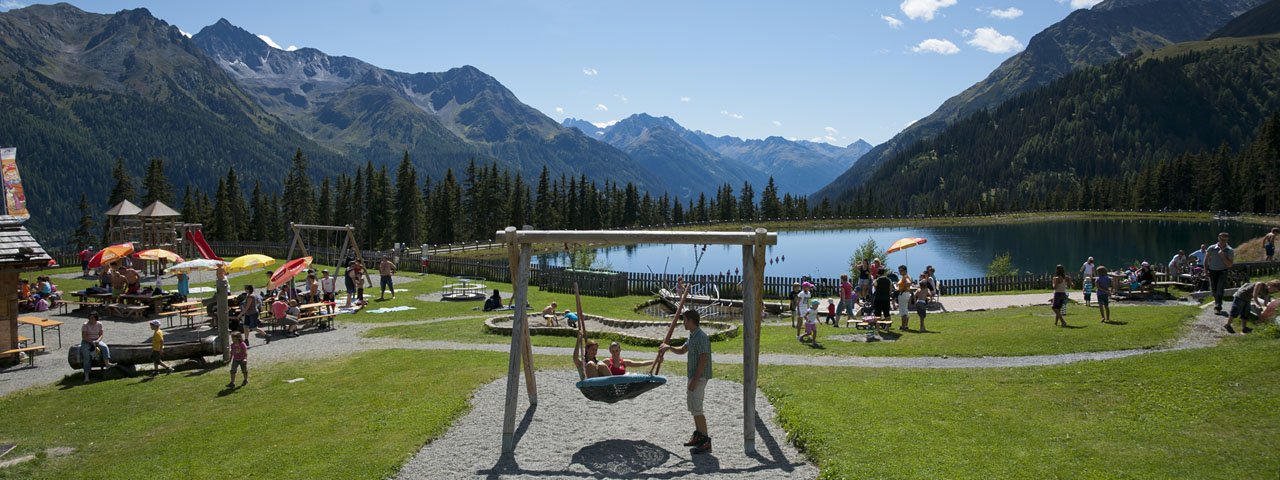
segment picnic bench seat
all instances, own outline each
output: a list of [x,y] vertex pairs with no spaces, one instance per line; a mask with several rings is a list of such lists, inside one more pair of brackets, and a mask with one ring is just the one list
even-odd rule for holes
[[58,302],[59,311],[63,314],[69,313],[70,308],[73,304],[75,306],[74,310],[78,310],[92,306],[100,305],[100,302],[94,301],[68,300],[63,299]]
[[30,338],[20,335],[19,335],[17,339],[17,340],[19,347],[26,347],[31,340]]
[[1170,287],[1175,287],[1183,289],[1190,290],[1194,287],[1192,284],[1178,281],[1162,281],[1153,283],[1155,288],[1163,288],[1165,293],[1168,294]]
[[884,319],[874,316],[864,316],[859,318],[851,318],[846,321],[846,326],[852,326],[858,329],[869,329],[873,328],[878,329],[882,328],[888,330],[892,328],[892,319]]
[[317,327],[322,328],[333,328],[334,317],[340,314],[334,313],[323,313],[299,318],[298,320],[299,324],[308,323],[316,323]]
[[116,304],[116,311],[118,316],[127,316],[141,319],[145,317],[150,308],[149,306],[144,305],[120,304]]
[[43,345],[39,345],[35,346],[30,346],[7,350],[0,352],[0,356],[4,356],[11,355],[18,356],[19,354],[26,353],[28,360],[30,366],[34,366],[34,352],[42,351],[46,350],[47,347]]

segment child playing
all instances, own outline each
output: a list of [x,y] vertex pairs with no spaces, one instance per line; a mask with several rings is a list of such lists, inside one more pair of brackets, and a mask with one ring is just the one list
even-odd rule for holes
[[825,321],[834,325],[838,328],[837,318],[837,314],[836,305],[833,299],[829,298],[827,300],[827,311],[828,315]]
[[1102,323],[1111,323],[1109,307],[1109,302],[1112,291],[1112,278],[1108,275],[1108,271],[1104,266],[1099,266],[1096,270],[1096,278],[1093,283],[1097,292],[1098,304]]
[[230,350],[232,358],[230,374],[232,380],[227,384],[227,388],[235,388],[236,369],[239,367],[243,373],[243,379],[241,386],[247,385],[249,377],[247,366],[247,352],[248,346],[244,341],[243,335],[239,332],[232,332]]
[[695,429],[690,440],[683,444],[693,448],[689,451],[693,454],[711,453],[712,448],[703,406],[707,381],[712,377],[712,357],[708,335],[700,329],[700,317],[697,311],[689,310],[682,313],[685,329],[690,332],[688,339],[682,347],[675,347],[665,344],[661,345],[660,352],[671,351],[681,355],[687,353],[687,376],[688,380],[687,397],[687,407],[694,419]]
[[804,333],[798,337],[798,340],[804,343],[811,343],[816,344],[817,328],[817,309],[819,305],[819,301],[815,299],[811,301],[810,306],[804,317]]
[[164,333],[160,328],[161,323],[158,319],[154,319],[148,322],[153,332],[151,339],[151,350],[150,357],[154,368],[152,373],[152,377],[162,368],[166,370],[166,374],[173,373],[173,368],[164,363],[161,359],[164,345]]
[[1086,275],[1083,279],[1083,295],[1085,302],[1086,307],[1091,306],[1091,298],[1094,287],[1092,277]]

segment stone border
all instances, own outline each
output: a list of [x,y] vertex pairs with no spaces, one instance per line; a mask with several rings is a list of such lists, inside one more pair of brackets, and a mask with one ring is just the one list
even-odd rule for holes
[[[661,345],[661,339],[654,338],[613,331],[588,331],[588,338],[616,341],[633,345],[655,347]],[[611,327],[625,329],[640,327],[668,327],[670,322],[613,319],[592,315],[585,315],[587,318]],[[511,337],[512,327],[509,322],[513,321],[512,315],[487,318],[483,324],[486,333]],[[711,321],[705,321],[701,323],[720,330],[709,336],[710,341],[716,342],[738,337],[741,328],[736,324]],[[577,337],[577,329],[568,327],[530,326],[530,336],[537,335],[572,337]],[[683,339],[672,338],[672,343],[678,345],[683,343]],[[507,325],[497,325],[501,320]]]

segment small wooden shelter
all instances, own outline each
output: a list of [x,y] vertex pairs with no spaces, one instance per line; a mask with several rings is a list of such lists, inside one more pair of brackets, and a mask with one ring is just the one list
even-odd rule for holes
[[[0,351],[18,348],[18,285],[20,275],[24,272],[36,270],[47,266],[51,258],[20,222],[9,217],[0,217],[0,290],[4,300],[0,302]],[[1,362],[9,359],[0,359]]]
[[516,411],[518,403],[520,370],[523,363],[530,405],[537,405],[537,392],[527,317],[527,305],[532,245],[537,243],[560,244],[595,243],[618,244],[742,245],[743,271],[743,404],[744,450],[749,453],[755,452],[755,436],[757,373],[759,358],[760,331],[763,311],[763,286],[767,246],[777,244],[777,234],[760,229],[747,228],[742,232],[619,231],[556,231],[520,230],[508,226],[505,230],[496,232],[496,241],[506,243],[514,291],[512,303],[515,307],[507,378],[503,425],[503,453],[513,452],[515,447]]
[[139,227],[139,250],[160,248],[172,251],[176,251],[179,240],[177,233],[177,225],[181,214],[158,200],[136,213]]
[[116,244],[139,240],[141,232],[140,222],[137,216],[142,210],[130,201],[125,199],[105,212],[107,219],[107,244]]

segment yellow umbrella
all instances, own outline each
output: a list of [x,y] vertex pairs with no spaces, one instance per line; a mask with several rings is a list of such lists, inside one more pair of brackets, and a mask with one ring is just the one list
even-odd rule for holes
[[160,249],[150,249],[136,253],[134,257],[148,261],[165,261],[176,264],[184,262],[183,257],[171,251]]
[[276,263],[275,259],[266,255],[256,254],[250,254],[238,257],[228,263],[225,269],[227,273],[234,273],[254,270],[266,268]]

